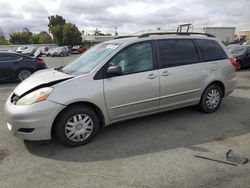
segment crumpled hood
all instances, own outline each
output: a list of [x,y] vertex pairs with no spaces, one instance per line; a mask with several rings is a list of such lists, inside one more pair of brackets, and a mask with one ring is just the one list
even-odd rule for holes
[[53,69],[45,69],[47,70],[42,70],[35,73],[28,78],[22,82],[14,89],[14,93],[19,96],[21,96],[31,91],[32,90],[44,87],[48,87],[55,84],[60,82],[66,80],[73,77],[71,76],[66,74],[55,70]]

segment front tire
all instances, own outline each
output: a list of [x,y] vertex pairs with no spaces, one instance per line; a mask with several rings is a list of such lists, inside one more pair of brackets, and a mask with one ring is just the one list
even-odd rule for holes
[[92,140],[98,131],[99,129],[99,121],[97,116],[94,110],[91,108],[87,106],[83,105],[75,105],[66,109],[58,118],[56,122],[55,129],[56,138],[64,145],[68,146],[69,147],[74,147],[86,144]]
[[221,87],[215,84],[208,86],[205,90],[203,94],[200,102],[199,105],[200,110],[205,113],[211,113],[215,112],[219,108],[222,101],[223,95],[223,93]]

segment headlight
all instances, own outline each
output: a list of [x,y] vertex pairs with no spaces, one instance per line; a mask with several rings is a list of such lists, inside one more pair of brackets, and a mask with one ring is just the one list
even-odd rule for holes
[[28,105],[40,102],[46,100],[53,90],[53,88],[49,87],[44,87],[46,88],[42,88],[34,91],[26,95],[17,101],[16,105]]

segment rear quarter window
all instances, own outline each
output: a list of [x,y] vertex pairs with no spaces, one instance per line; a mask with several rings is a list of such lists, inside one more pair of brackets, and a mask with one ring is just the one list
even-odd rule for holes
[[199,39],[195,39],[196,42],[201,52],[202,58],[203,56],[204,61],[210,61],[226,59],[228,58],[227,55],[223,49],[216,41],[212,40]]

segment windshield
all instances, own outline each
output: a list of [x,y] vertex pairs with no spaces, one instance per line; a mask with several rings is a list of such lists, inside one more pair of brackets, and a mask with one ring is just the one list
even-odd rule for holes
[[246,49],[244,46],[237,45],[239,46],[235,46],[232,48],[228,49],[231,54],[237,55],[241,55],[245,53]]
[[119,44],[103,43],[102,43],[95,46],[88,50],[82,55],[77,59],[63,68],[62,71],[68,74],[74,75],[78,75],[90,72],[90,71],[98,65],[107,57],[116,49],[119,47]]

